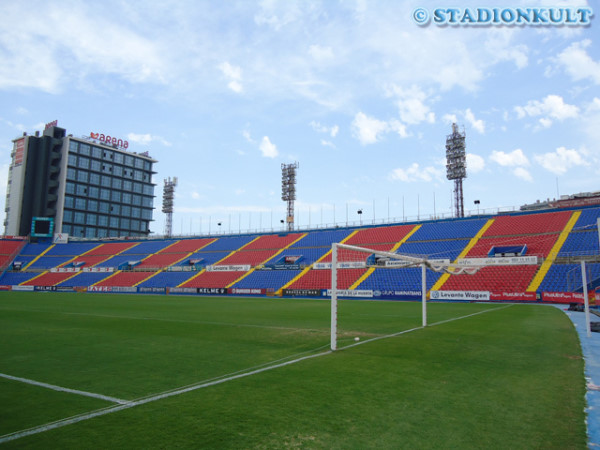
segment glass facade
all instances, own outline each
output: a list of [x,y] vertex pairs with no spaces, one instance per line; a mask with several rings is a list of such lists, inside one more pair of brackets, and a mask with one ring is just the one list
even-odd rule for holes
[[74,237],[87,238],[121,237],[126,236],[136,237],[147,236],[149,232],[149,224],[152,219],[154,192],[155,187],[152,181],[152,160],[146,157],[77,141],[71,139],[68,153],[62,231]]

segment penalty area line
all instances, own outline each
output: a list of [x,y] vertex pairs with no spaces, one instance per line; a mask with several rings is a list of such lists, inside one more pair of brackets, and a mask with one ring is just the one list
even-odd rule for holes
[[166,398],[179,395],[196,390],[221,384],[230,381],[258,374],[264,372],[294,364],[306,360],[331,354],[330,350],[323,352],[298,358],[288,361],[222,378],[206,382],[201,382],[196,384],[131,401],[115,406],[105,408],[67,418],[36,427],[0,436],[0,444],[27,436],[40,433],[97,417],[109,414]]
[[24,378],[8,375],[9,374],[0,373],[0,377],[3,378],[14,381],[16,381],[49,389],[62,392],[95,398],[111,402],[113,403],[124,404],[128,403],[128,400],[121,399],[100,394],[84,391],[68,388],[63,387],[46,383]]

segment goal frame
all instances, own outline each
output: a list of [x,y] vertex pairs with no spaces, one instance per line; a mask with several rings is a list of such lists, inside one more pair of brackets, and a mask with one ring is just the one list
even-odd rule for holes
[[333,351],[337,350],[338,293],[337,282],[338,258],[338,249],[344,249],[361,252],[367,254],[375,254],[388,257],[395,260],[402,260],[408,262],[407,267],[414,267],[421,266],[421,280],[422,328],[427,327],[427,299],[426,272],[427,268],[437,272],[444,272],[452,274],[466,273],[473,274],[483,267],[478,265],[466,266],[453,263],[442,263],[429,261],[426,257],[417,257],[409,255],[389,252],[351,245],[339,243],[332,243],[331,284],[331,322],[330,349]]

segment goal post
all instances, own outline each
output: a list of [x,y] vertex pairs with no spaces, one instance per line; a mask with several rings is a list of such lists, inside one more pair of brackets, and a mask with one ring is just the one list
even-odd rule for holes
[[[378,249],[338,243],[333,243],[331,253],[331,330],[330,347],[333,352],[338,349],[338,300],[341,292],[347,296],[355,293],[355,289],[362,279],[372,274],[367,269],[380,270],[388,270],[392,273],[397,273],[402,269],[410,268],[414,271],[413,276],[420,276],[420,288],[415,286],[420,292],[422,323],[422,327],[427,327],[427,269],[437,272],[442,272],[454,274],[465,273],[472,274],[478,271],[481,266],[468,266],[452,263],[448,260],[432,259],[426,256],[395,253]],[[353,270],[363,274],[356,280],[356,273],[343,278],[344,272],[351,272]],[[392,283],[401,284],[403,280],[391,280]],[[329,268],[327,263],[322,263],[320,268]],[[420,267],[420,275],[415,274]],[[358,291],[356,297],[360,297],[360,291]],[[382,286],[376,289],[384,289]],[[339,284],[343,283],[342,289]]]

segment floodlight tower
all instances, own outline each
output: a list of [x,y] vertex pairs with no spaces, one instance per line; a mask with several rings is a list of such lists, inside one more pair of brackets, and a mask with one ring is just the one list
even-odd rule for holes
[[460,132],[456,123],[452,123],[452,133],[446,137],[447,180],[454,180],[454,193],[455,213],[456,217],[464,217],[463,185],[462,184],[464,178],[466,178],[466,161],[465,138],[465,132]]
[[300,165],[296,162],[291,164],[281,164],[282,172],[282,200],[287,202],[287,212],[286,221],[288,225],[288,231],[293,231],[294,227],[294,202],[296,199],[296,171]]
[[164,233],[166,237],[171,237],[172,233],[172,222],[174,199],[174,194],[175,188],[177,184],[177,177],[173,177],[172,181],[170,177],[164,180],[162,212],[166,214],[165,229]]

